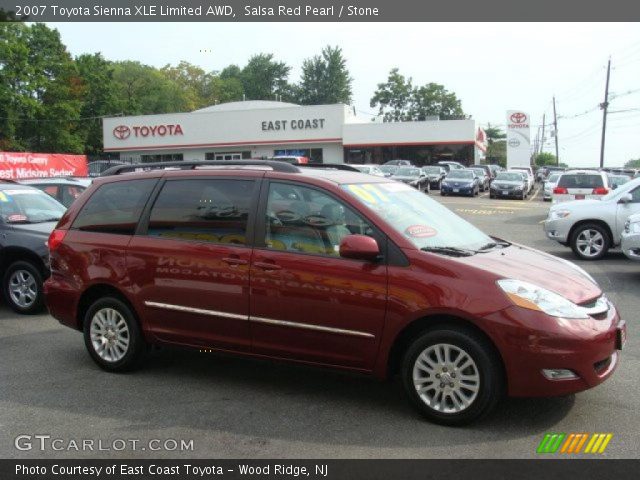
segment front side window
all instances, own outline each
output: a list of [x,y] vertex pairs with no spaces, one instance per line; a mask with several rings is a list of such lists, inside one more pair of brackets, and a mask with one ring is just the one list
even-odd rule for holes
[[444,206],[408,185],[397,182],[362,184],[347,184],[342,187],[353,196],[355,200],[377,213],[397,231],[410,241],[417,248],[442,247],[476,250],[484,247],[492,242],[491,238],[469,223],[456,215]]
[[160,192],[151,210],[147,234],[152,236],[177,240],[188,240],[213,243],[245,245],[249,212],[251,204],[255,182],[251,180],[209,179],[168,180]]
[[73,224],[72,228],[85,231],[128,235],[132,235],[139,220],[142,211],[157,180],[153,179],[120,181],[105,184],[99,187],[83,207]]
[[293,252],[339,256],[339,245],[344,237],[351,234],[373,235],[372,226],[341,202],[318,190],[296,185],[272,182],[269,189],[266,217],[265,243],[267,248]]

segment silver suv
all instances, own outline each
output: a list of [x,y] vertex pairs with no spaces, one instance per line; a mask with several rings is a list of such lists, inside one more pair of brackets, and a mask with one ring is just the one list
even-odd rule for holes
[[555,240],[566,246],[570,246],[577,257],[586,260],[594,260],[602,258],[610,248],[620,245],[622,232],[629,216],[640,212],[640,178],[625,184],[603,196],[601,200],[586,200],[570,201],[556,204],[551,207],[543,228],[548,238]]

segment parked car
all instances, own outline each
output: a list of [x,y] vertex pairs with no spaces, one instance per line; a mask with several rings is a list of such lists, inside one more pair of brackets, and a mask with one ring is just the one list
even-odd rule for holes
[[352,167],[354,167],[363,173],[364,173],[376,176],[385,177],[385,172],[381,171],[378,165],[374,164],[351,164]]
[[391,160],[384,163],[383,165],[387,165],[404,166],[413,166],[412,162],[409,160],[395,159],[397,160]]
[[49,261],[46,240],[65,211],[65,207],[40,189],[10,181],[0,181],[0,270],[2,293],[8,306],[18,313],[31,314],[39,312],[43,306],[43,281],[49,274]]
[[532,185],[530,176],[528,175],[526,171],[518,170],[507,170],[507,172],[515,173],[520,175],[522,178],[524,182],[525,188],[525,197],[528,196],[531,191],[533,187]]
[[565,202],[552,205],[547,218],[544,223],[544,230],[548,238],[570,247],[578,258],[586,260],[594,260],[602,258],[610,248],[620,245],[622,232],[626,221],[629,216],[640,212],[640,179],[635,179],[601,197],[601,200],[582,200]]
[[[594,387],[614,374],[627,330],[616,309],[593,279],[578,266],[550,255],[486,235],[447,208],[405,184],[355,172],[304,168],[277,162],[242,162],[238,167],[148,171],[100,178],[71,206],[49,238],[52,275],[46,282],[46,302],[52,316],[67,326],[81,331],[90,357],[104,370],[118,372],[135,368],[149,344],[175,345],[338,368],[372,375],[381,380],[399,373],[407,395],[420,413],[434,422],[460,426],[489,413],[505,393],[512,396],[566,395]],[[109,380],[98,375],[92,380],[109,385]]]
[[67,177],[64,178],[41,178],[20,180],[20,183],[40,189],[65,206],[69,207],[91,183],[91,178]]
[[489,190],[491,179],[483,168],[472,167],[468,169],[473,171],[477,176],[479,180],[479,185],[480,191],[484,192]]
[[467,195],[472,197],[479,194],[479,179],[473,171],[468,169],[455,169],[448,173],[441,185],[440,192],[442,196],[450,194]]
[[505,169],[499,165],[495,164],[490,164],[487,166],[491,169],[494,179],[497,174],[498,173],[504,171]]
[[422,192],[429,193],[430,191],[430,182],[429,178],[420,168],[414,167],[401,166],[391,178],[394,180],[408,184]]
[[385,177],[390,177],[395,174],[399,167],[400,166],[394,165],[381,165],[379,168],[382,173],[383,173]]
[[503,171],[505,172],[499,172],[490,187],[490,199],[499,198],[517,198],[523,200],[527,197],[527,176],[521,172]]
[[560,176],[560,173],[553,173],[547,177],[544,181],[543,186],[543,201],[551,201],[552,199],[553,191],[557,185],[557,182]]
[[466,167],[460,163],[455,161],[440,161],[436,163],[438,164],[436,165],[443,166],[449,166],[449,170],[454,170],[465,169]]
[[511,167],[507,170],[510,171],[520,171],[526,173],[527,176],[528,194],[532,191],[535,185],[535,179],[532,168],[530,167]]
[[494,169],[492,169],[490,165],[482,164],[475,164],[468,167],[471,168],[480,168],[484,170],[486,175],[489,177],[489,182],[491,183],[495,177]]
[[433,166],[428,166],[422,167],[423,173],[428,176],[430,184],[430,189],[436,189],[440,190],[441,183],[447,175],[447,171],[444,167],[440,166]]
[[634,214],[629,217],[625,223],[624,229],[621,235],[621,247],[625,255],[632,260],[640,261],[640,214]]
[[611,189],[615,189],[631,180],[633,178],[627,175],[611,175],[611,174],[607,177],[609,177],[609,185]]
[[600,199],[610,191],[608,173],[594,170],[571,170],[561,174],[553,191],[552,200],[555,203],[567,202],[573,200]]

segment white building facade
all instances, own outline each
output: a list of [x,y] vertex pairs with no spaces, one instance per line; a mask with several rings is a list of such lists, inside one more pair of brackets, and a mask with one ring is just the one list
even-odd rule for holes
[[396,158],[407,158],[419,164],[433,163],[437,159],[452,159],[472,163],[478,160],[484,146],[478,139],[479,132],[474,120],[460,120],[384,123],[373,122],[355,116],[351,107],[342,104],[309,106],[267,101],[244,101],[217,105],[192,112],[184,113],[105,118],[103,122],[104,151],[118,153],[121,159],[142,162],[177,160],[230,160],[260,158],[282,155],[306,156],[317,163],[377,163]]

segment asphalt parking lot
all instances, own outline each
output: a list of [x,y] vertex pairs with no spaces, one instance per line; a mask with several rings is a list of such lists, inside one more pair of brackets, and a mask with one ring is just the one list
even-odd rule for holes
[[[505,400],[492,416],[466,428],[448,428],[427,423],[417,416],[405,400],[398,381],[383,383],[364,377],[324,370],[194,352],[166,350],[155,351],[139,371],[127,374],[109,374],[100,370],[87,356],[80,334],[61,326],[48,315],[18,316],[0,304],[0,457],[13,458],[153,457],[184,458],[535,458],[537,446],[546,432],[577,433],[607,432],[614,435],[603,457],[613,458],[638,458],[640,414],[639,373],[640,336],[637,327],[640,308],[640,267],[615,250],[599,263],[576,262],[594,276],[628,323],[628,339],[617,373],[596,389],[563,398]],[[571,250],[545,238],[540,224],[550,207],[537,194],[527,200],[489,200],[487,193],[475,198],[441,197],[436,190],[430,195],[491,235],[525,244],[573,261]],[[140,450],[78,452],[74,450],[20,451],[13,446],[17,435],[41,435],[68,440],[96,439],[110,446],[113,439],[140,439]],[[142,450],[149,439],[193,440],[193,450],[183,452]]]

